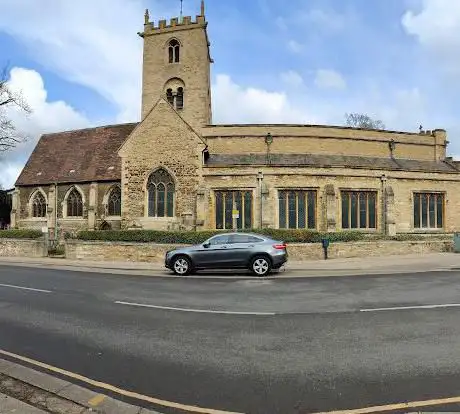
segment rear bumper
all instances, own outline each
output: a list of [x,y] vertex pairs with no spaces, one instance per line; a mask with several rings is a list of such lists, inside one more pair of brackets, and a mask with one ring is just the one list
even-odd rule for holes
[[287,252],[282,254],[280,254],[272,256],[272,267],[274,268],[278,268],[280,267],[287,262],[288,258]]

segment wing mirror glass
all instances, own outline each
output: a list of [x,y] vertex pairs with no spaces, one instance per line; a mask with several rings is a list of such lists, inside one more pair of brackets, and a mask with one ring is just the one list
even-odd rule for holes
[[203,245],[204,248],[209,248],[210,247],[210,243],[209,242],[205,242]]

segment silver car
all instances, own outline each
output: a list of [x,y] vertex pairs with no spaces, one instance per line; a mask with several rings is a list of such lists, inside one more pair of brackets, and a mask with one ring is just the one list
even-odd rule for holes
[[273,269],[278,269],[286,262],[288,257],[286,243],[274,240],[258,234],[248,233],[228,233],[216,235],[201,244],[188,247],[178,248],[167,252],[165,256],[165,267],[172,270],[176,275],[187,275],[197,270],[210,269],[248,269],[257,276],[265,276]]

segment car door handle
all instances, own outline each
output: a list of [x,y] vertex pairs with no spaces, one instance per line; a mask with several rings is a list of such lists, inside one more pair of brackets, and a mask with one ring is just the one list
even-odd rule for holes
[[248,247],[252,248],[256,246],[253,245],[249,245]]

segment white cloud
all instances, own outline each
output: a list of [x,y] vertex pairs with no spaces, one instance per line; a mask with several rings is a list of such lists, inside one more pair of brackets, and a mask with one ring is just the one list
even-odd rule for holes
[[351,20],[352,16],[348,15],[342,15],[332,10],[316,9],[311,9],[305,13],[301,13],[299,16],[300,20],[309,24],[314,24],[324,32],[333,33],[339,32],[351,24]]
[[12,187],[26,160],[35,146],[40,134],[86,127],[90,125],[89,120],[69,105],[63,101],[49,101],[43,80],[38,72],[22,68],[12,68],[7,86],[16,92],[21,92],[24,99],[32,110],[31,114],[27,115],[12,108],[8,109],[7,116],[13,121],[19,133],[29,138],[24,142],[19,144],[15,149],[0,154],[0,184],[6,187]]
[[252,88],[244,88],[232,81],[229,75],[217,75],[213,89],[214,123],[291,123],[295,122],[300,123],[315,123],[317,118],[313,114],[299,108],[294,107],[285,92],[272,92],[260,89]]
[[328,69],[317,69],[316,74],[314,82],[317,87],[327,89],[346,89],[346,82],[342,75],[338,72],[334,70]]
[[293,70],[290,70],[286,72],[283,72],[280,76],[283,83],[290,87],[299,87],[303,85],[304,81],[301,75],[297,72]]
[[304,45],[303,45],[295,40],[291,39],[292,40],[289,40],[287,45],[290,52],[291,51],[293,53],[298,54],[302,53],[304,49]]
[[[140,115],[141,77],[142,39],[136,35],[136,30],[142,31],[143,25],[143,16],[147,1],[143,0],[83,0],[75,1],[35,0],[2,0],[2,9],[0,15],[0,31],[4,31],[27,46],[41,64],[54,71],[67,80],[89,87],[116,105],[119,113],[118,121],[138,120]],[[152,17],[158,19],[162,12],[155,1],[151,0],[147,4],[152,8]]]
[[407,33],[416,37],[419,42],[431,55],[440,60],[441,65],[450,72],[457,75],[460,74],[460,58],[458,52],[460,45],[460,2],[449,0],[423,0],[422,6],[418,11],[408,10],[404,15],[402,19],[402,24]]

